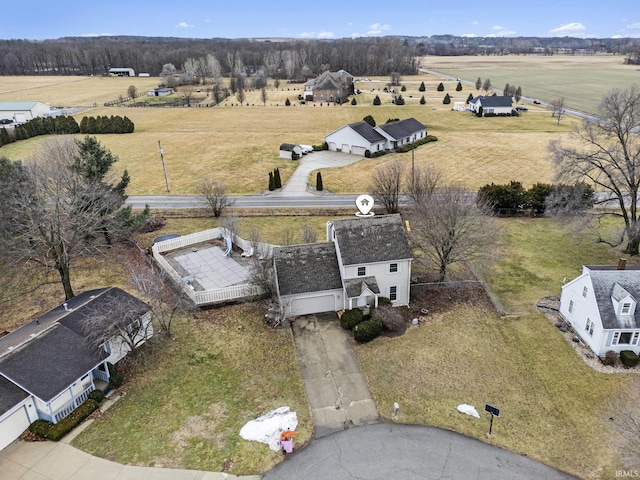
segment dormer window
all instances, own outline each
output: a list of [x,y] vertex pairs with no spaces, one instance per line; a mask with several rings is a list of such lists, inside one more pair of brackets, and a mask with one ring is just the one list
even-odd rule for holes
[[621,313],[621,315],[629,315],[630,313],[631,307],[631,303],[629,302],[622,304]]
[[616,283],[613,288],[611,298],[616,316],[617,315],[624,316],[633,316],[635,313],[637,302],[631,293],[625,289],[621,285]]

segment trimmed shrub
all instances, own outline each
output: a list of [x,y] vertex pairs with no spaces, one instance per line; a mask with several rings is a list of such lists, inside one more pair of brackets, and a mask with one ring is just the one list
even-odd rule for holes
[[405,85],[403,84],[401,88],[402,93],[403,92],[407,90]]
[[318,191],[322,191],[323,189],[323,183],[321,173],[320,171],[317,172],[316,181],[316,190]]
[[459,80],[456,87],[456,91],[461,91],[463,87],[462,86],[461,82]]
[[274,191],[275,189],[275,185],[274,180],[273,173],[271,170],[269,173],[269,178],[268,187],[269,191]]
[[285,106],[290,106],[291,104],[290,100],[287,98],[285,102]]
[[357,102],[355,98],[354,97],[351,101],[351,105],[357,105]]
[[365,343],[370,341],[378,337],[382,332],[383,328],[383,324],[379,319],[374,317],[374,318],[362,322],[356,325],[353,330],[354,334],[354,338],[357,342],[361,343]]
[[377,308],[373,317],[380,320],[383,326],[383,329],[390,332],[404,332],[406,329],[406,323],[399,310],[393,307],[385,305]]
[[373,105],[376,106],[382,105],[381,104],[381,100],[379,96],[377,94],[373,101]]
[[88,398],[94,400],[98,403],[100,403],[104,400],[105,396],[103,391],[100,389],[96,389],[89,393]]
[[365,157],[367,158],[371,158],[371,151],[367,149],[366,151],[365,149]]
[[56,424],[51,427],[46,438],[53,441],[58,441],[62,438],[85,419],[99,407],[99,403],[94,400],[88,399],[80,405],[69,415]]
[[391,300],[387,297],[380,296],[379,298],[378,296],[378,307],[387,306],[391,306],[392,304]]
[[450,104],[451,102],[451,100],[449,94],[447,93],[444,98],[443,100],[443,104]]
[[351,330],[363,321],[363,314],[361,310],[356,308],[357,309],[345,310],[341,317],[340,321],[342,328],[346,330]]
[[112,388],[116,389],[120,387],[124,382],[124,375],[117,373],[110,377],[110,384]]
[[328,150],[329,148],[328,144],[325,140],[325,142],[323,142],[322,146],[322,150]]
[[444,86],[442,82],[437,86],[437,91],[444,91]]
[[42,438],[48,438],[49,433],[54,424],[47,420],[42,419],[38,419],[31,424],[28,428],[29,431]]
[[426,89],[424,82],[421,82],[421,83],[418,90],[421,92],[424,92]]
[[424,96],[423,94],[422,98],[421,98],[419,103],[422,105],[426,104],[426,101]]
[[623,365],[627,367],[634,367],[639,364],[640,359],[638,355],[634,352],[630,350],[622,350],[620,353],[620,359]]
[[614,367],[616,366],[618,359],[618,355],[612,350],[610,350],[605,353],[605,357],[602,361],[604,365]]

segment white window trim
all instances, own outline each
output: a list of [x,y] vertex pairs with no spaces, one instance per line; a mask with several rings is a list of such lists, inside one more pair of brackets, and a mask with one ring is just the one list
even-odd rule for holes
[[[389,273],[391,274],[395,274],[399,273],[400,269],[399,268],[399,264],[396,262],[389,264]],[[395,271],[392,270],[392,266],[394,266],[395,264]]]

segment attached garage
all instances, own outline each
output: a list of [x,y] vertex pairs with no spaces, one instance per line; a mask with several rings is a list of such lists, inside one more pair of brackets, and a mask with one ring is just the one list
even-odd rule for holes
[[[342,297],[340,289],[331,293],[308,296],[300,296],[292,297],[289,310],[291,315],[295,316],[315,313],[334,312],[342,307],[336,308],[337,303],[342,304],[342,302],[338,300]],[[287,302],[285,299],[285,305]]]
[[351,149],[351,153],[355,155],[360,155],[365,156],[365,155],[367,148],[365,147],[359,146],[355,146],[354,144]]
[[332,242],[318,243],[274,248],[274,266],[277,291],[280,303],[284,306],[287,315],[292,316],[335,311],[343,309],[344,295],[335,246]]
[[31,422],[28,409],[33,410],[33,421],[37,418],[32,397],[27,393],[4,378],[0,376],[0,451],[15,440],[27,429]]

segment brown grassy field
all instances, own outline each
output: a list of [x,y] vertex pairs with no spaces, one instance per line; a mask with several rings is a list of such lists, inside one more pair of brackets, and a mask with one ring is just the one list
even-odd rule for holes
[[[346,124],[371,115],[381,124],[390,118],[415,117],[428,127],[428,133],[438,137],[440,141],[416,149],[415,156],[416,163],[431,162],[443,171],[446,180],[459,182],[473,189],[490,182],[507,182],[513,178],[528,183],[552,180],[552,171],[546,152],[547,141],[568,131],[571,122],[568,118],[558,126],[545,110],[536,109],[516,118],[478,119],[465,112],[451,112],[451,106],[442,104],[443,95],[448,92],[454,101],[465,101],[471,89],[455,92],[455,82],[446,82],[445,92],[437,92],[438,78],[426,74],[403,78],[405,106],[392,106],[390,94],[384,91],[387,78],[373,78],[356,86],[363,92],[355,97],[358,105],[300,104],[296,96],[301,93],[301,85],[284,86],[277,90],[270,85],[266,107],[260,102],[259,91],[248,91],[243,107],[233,97],[214,108],[155,108],[95,107],[74,115],[78,121],[85,115],[126,115],[136,124],[136,132],[130,135],[98,135],[99,140],[121,159],[115,169],[128,169],[131,176],[130,194],[166,194],[157,141],[162,143],[172,194],[194,193],[196,184],[202,177],[214,177],[226,183],[232,194],[249,194],[266,190],[269,171],[278,166],[284,183],[297,164],[278,158],[278,146],[284,142],[321,144],[326,134]],[[87,96],[92,88],[101,92],[97,103],[116,98],[135,79],[83,78],[70,84],[61,82],[23,90],[37,92],[40,98],[53,104],[88,104],[91,100]],[[372,169],[397,155],[389,155],[376,160],[363,160],[349,167],[323,172],[325,189],[337,193],[356,193],[366,189]],[[41,137],[4,146],[0,153],[12,159],[26,158],[46,140]],[[10,76],[0,82],[0,101],[15,97]],[[371,102],[377,94],[383,104],[374,108]],[[417,91],[421,82],[425,82],[426,92]],[[409,163],[410,154],[403,154],[400,158]],[[293,103],[289,108],[283,105],[288,97]],[[426,105],[418,104],[424,94]],[[143,79],[151,84],[158,79]],[[74,91],[63,95],[65,89]]]
[[602,97],[612,88],[625,88],[640,81],[640,67],[636,65],[624,65],[624,57],[612,55],[581,56],[506,55],[508,56],[473,56],[445,57],[429,56],[420,58],[420,65],[424,68],[437,71],[475,83],[477,78],[490,79],[494,88],[502,90],[506,83],[522,87],[523,95],[529,98],[538,98],[548,103],[557,98],[564,97],[568,108],[591,112],[595,111]]

